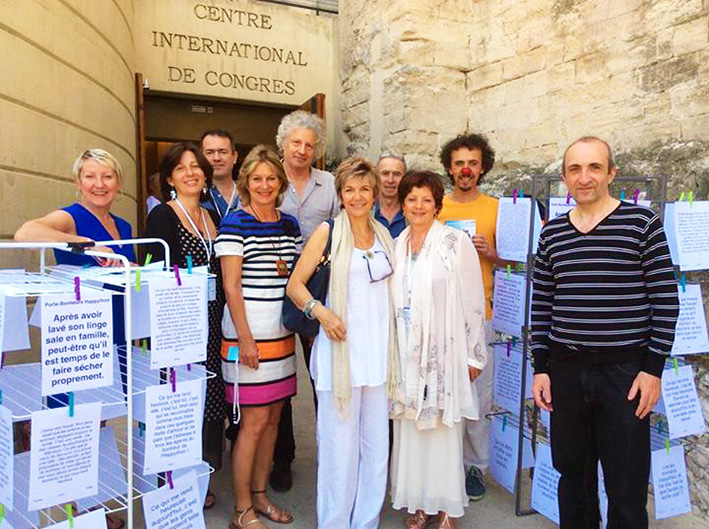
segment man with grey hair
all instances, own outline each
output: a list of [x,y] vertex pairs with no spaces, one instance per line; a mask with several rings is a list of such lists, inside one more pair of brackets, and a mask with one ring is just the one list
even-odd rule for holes
[[381,181],[381,186],[379,194],[374,210],[374,218],[386,227],[389,231],[392,237],[395,238],[403,231],[406,226],[406,222],[403,216],[400,205],[398,195],[398,186],[403,176],[407,169],[404,157],[393,154],[381,154],[378,161],[377,166]]
[[[325,148],[324,123],[318,116],[302,110],[297,110],[283,117],[277,131],[276,142],[283,157],[283,165],[290,184],[285,194],[280,210],[295,217],[298,221],[304,243],[321,223],[336,217],[340,211],[340,205],[335,188],[333,175],[312,166],[315,159],[323,155]],[[274,456],[274,464],[269,481],[272,488],[280,492],[289,490],[292,486],[292,476],[290,466],[295,456],[295,442],[293,433],[292,410],[290,399],[284,405],[280,421]],[[306,366],[309,366],[312,340],[303,336],[299,336],[303,350]]]
[[609,188],[617,172],[609,144],[597,137],[585,136],[571,144],[563,155],[562,177],[577,205],[569,212],[549,221],[541,232],[534,268],[532,310],[532,351],[534,358],[533,396],[538,407],[551,412],[551,448],[553,465],[561,475],[557,489],[561,529],[597,528],[600,522],[595,491],[598,460],[602,464],[608,500],[608,527],[642,529],[648,527],[647,500],[650,459],[649,415],[660,396],[663,367],[672,347],[679,308],[677,286],[666,238],[659,216],[649,208],[620,201],[611,196]]

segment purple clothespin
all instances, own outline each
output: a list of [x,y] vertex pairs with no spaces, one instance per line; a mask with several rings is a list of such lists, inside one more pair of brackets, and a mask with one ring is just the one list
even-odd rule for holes
[[508,340],[507,343],[506,347],[506,351],[507,357],[510,357],[512,344],[510,340]]
[[566,202],[567,205],[571,204],[570,203],[570,201],[572,197],[570,193],[567,193]]
[[516,204],[517,202],[518,195],[518,191],[519,190],[515,189],[513,191],[513,203]]
[[191,363],[188,363],[187,366],[187,370],[191,372]]
[[171,490],[174,489],[174,486],[172,478],[172,471],[167,471],[166,476],[169,487]]
[[635,189],[633,193],[633,201],[636,206],[639,198],[640,191],[639,189]]
[[177,264],[175,264],[173,265],[173,269],[176,279],[178,287],[182,285],[180,274],[179,271],[179,268]]
[[171,367],[169,378],[170,383],[172,387],[172,393],[176,392],[176,374],[175,370]]
[[81,301],[80,288],[80,279],[78,276],[74,277],[74,287],[76,299],[76,301]]

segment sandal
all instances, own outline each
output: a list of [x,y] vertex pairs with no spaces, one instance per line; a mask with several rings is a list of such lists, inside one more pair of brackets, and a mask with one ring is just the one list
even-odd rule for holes
[[203,507],[203,510],[208,510],[213,508],[215,504],[216,500],[215,494],[210,490],[208,490],[205,499]]
[[251,495],[258,495],[263,494],[266,499],[266,507],[262,508],[254,504],[254,508],[255,512],[264,516],[272,522],[280,524],[291,524],[294,520],[294,515],[289,511],[279,507],[270,501],[266,496],[267,490],[258,490],[256,491],[252,490]]
[[433,516],[425,514],[424,510],[418,510],[413,514],[408,516],[405,520],[405,527],[408,529],[423,529],[437,522],[440,516],[437,515]]
[[[236,517],[236,524],[230,520],[229,529],[241,529],[256,523],[260,525],[262,529],[267,529],[259,519],[257,514],[252,505],[246,509],[241,511],[234,508],[234,514]],[[255,518],[244,522],[244,517],[251,511]]]
[[440,517],[440,524],[438,525],[438,529],[455,529],[457,526],[455,519],[451,518],[446,514],[442,513]]

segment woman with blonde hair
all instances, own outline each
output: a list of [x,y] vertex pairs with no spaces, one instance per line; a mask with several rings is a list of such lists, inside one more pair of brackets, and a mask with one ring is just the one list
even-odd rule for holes
[[238,529],[248,526],[254,529],[265,528],[258,515],[277,523],[292,523],[293,515],[268,499],[266,488],[277,434],[278,424],[284,401],[296,393],[295,336],[281,325],[281,310],[290,268],[301,246],[301,236],[296,218],[277,210],[288,187],[288,181],[278,155],[266,145],[257,145],[245,158],[236,183],[242,209],[230,212],[221,223],[215,251],[221,260],[226,303],[222,326],[222,370],[226,385],[227,401],[241,408],[240,426],[232,458],[234,488],[236,505],[230,525],[230,529]]
[[[318,397],[317,422],[318,471],[317,476],[317,516],[319,529],[371,529],[377,527],[386,489],[388,449],[388,416],[387,389],[393,387],[397,371],[396,348],[390,278],[393,272],[393,241],[387,229],[370,215],[381,184],[375,166],[361,158],[352,158],[343,162],[336,171],[335,185],[343,210],[332,223],[326,222],[317,227],[307,244],[289,281],[287,294],[308,317],[319,320],[320,328],[313,346],[310,367]],[[306,286],[328,245],[329,238],[331,274],[325,306],[316,299]]]

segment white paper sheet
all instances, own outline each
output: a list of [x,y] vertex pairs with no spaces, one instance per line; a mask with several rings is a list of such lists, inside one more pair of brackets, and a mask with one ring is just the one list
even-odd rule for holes
[[687,284],[684,289],[680,286],[678,291],[680,306],[680,312],[675,331],[675,338],[671,354],[676,355],[692,354],[709,352],[709,339],[701,290],[701,286],[696,284]]
[[519,413],[521,401],[520,402],[522,375],[522,368],[523,356],[522,352],[515,347],[510,347],[508,353],[508,348],[506,344],[495,344],[493,348],[494,358],[493,402],[502,408],[517,414]]
[[[518,453],[518,443],[519,429],[511,424],[514,420],[510,420],[506,425],[500,417],[496,416],[493,420],[490,431],[490,471],[495,480],[507,490],[513,494],[516,478],[516,472]],[[534,466],[534,458],[532,452],[531,442],[524,438],[523,468],[529,468]]]
[[686,365],[678,368],[677,372],[673,369],[665,369],[662,376],[662,390],[667,419],[669,426],[670,438],[674,439],[690,435],[705,433],[705,423],[698,397],[691,365]]
[[14,432],[11,411],[4,406],[0,406],[0,502],[8,509],[12,510],[14,502]]
[[112,385],[113,379],[113,339],[111,295],[83,289],[80,302],[76,300],[73,294],[42,295],[39,300],[42,316],[42,340],[41,351],[42,373],[42,396]]
[[558,494],[557,493],[560,474],[553,468],[551,456],[551,448],[547,444],[537,443],[537,455],[531,495],[531,507],[555,523],[559,524]]
[[151,331],[151,365],[153,369],[203,361],[206,359],[207,335],[207,276],[187,275],[186,273],[181,276],[182,286],[176,286],[175,279],[161,280],[152,280],[149,288]]
[[675,216],[674,203],[668,202],[665,203],[664,212],[663,224],[671,256],[672,264],[675,266],[679,266],[679,252],[677,244],[677,236],[675,226]]
[[683,201],[674,203],[675,220],[674,226],[676,237],[680,270],[685,271],[709,269],[709,201],[696,201],[692,203]]
[[3,334],[1,350],[6,352],[15,351],[26,350],[30,348],[29,326],[26,299],[24,296],[5,296],[5,317],[6,323]]
[[567,197],[549,197],[548,217],[547,215],[548,220],[552,220],[566,213],[575,207],[576,204],[574,198],[569,198],[567,203]]
[[473,219],[466,220],[452,220],[446,221],[446,225],[447,225],[465,232],[471,239],[476,233],[476,221]]
[[19,529],[30,526],[39,526],[39,512],[35,510],[30,511],[28,506],[29,490],[30,468],[30,452],[23,452],[15,455],[14,460],[14,471],[15,501],[13,511],[6,510],[6,517],[14,527]]
[[143,505],[146,529],[168,528],[173,529],[206,529],[202,507],[200,500],[196,473],[193,471],[179,478],[173,478],[173,489],[166,485],[155,491],[147,494],[143,497]]
[[40,411],[32,414],[29,508],[33,510],[40,509],[94,495],[98,492],[98,453],[99,441],[100,403],[75,406],[73,418],[69,416],[67,407]]
[[201,437],[204,403],[202,395],[202,382],[198,380],[182,381],[178,380],[175,393],[171,384],[148,387],[146,391],[146,444],[145,461],[143,474],[150,474],[198,465],[202,460],[202,442]]
[[[107,527],[106,514],[105,509],[101,508],[75,517],[73,519],[73,529],[106,529]],[[72,526],[68,520],[54,525],[50,526],[55,529],[70,529]]]
[[[496,231],[496,248],[499,258],[519,262],[526,262],[529,249],[529,239],[530,215],[532,203],[529,197],[517,198],[515,203],[512,197],[500,197],[499,201]],[[542,226],[538,208],[535,202],[534,230],[532,237],[533,244],[532,253],[536,252],[539,236]]]
[[492,325],[494,329],[516,337],[522,337],[522,328],[524,324],[525,308],[526,280],[524,276],[519,274],[510,274],[508,280],[506,271],[496,270],[494,276],[493,307],[494,305]]
[[651,453],[651,466],[655,505],[655,517],[659,520],[688,513],[692,511],[689,492],[684,447],[680,445],[670,447],[669,452],[665,449],[656,450]]

